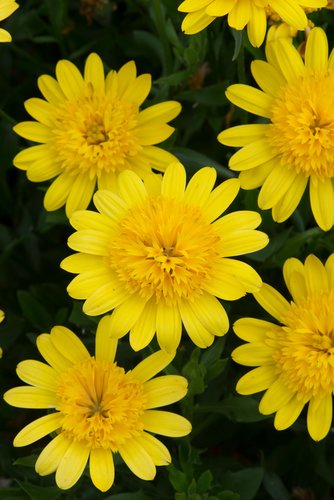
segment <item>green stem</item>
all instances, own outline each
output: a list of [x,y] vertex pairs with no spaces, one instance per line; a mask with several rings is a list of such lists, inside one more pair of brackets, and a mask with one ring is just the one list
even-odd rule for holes
[[4,111],[0,108],[0,116],[1,116],[6,120],[12,124],[14,125],[18,122],[14,119]]
[[153,0],[153,5],[156,21],[156,26],[162,45],[164,54],[163,69],[163,75],[172,73],[172,56],[168,39],[166,34],[164,18],[162,13],[161,0]]

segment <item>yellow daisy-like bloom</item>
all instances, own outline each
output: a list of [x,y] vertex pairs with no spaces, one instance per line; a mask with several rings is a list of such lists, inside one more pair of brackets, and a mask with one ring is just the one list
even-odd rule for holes
[[319,8],[327,6],[327,0],[184,0],[179,7],[178,10],[187,14],[182,24],[182,30],[187,34],[194,34],[199,32],[205,28],[218,17],[228,15],[227,19],[229,26],[237,30],[242,30],[247,26],[248,38],[253,46],[260,46],[264,41],[267,25],[267,15],[274,11],[276,15],[288,24],[299,30],[305,29],[308,21],[304,9],[305,4],[310,8]]
[[172,353],[178,346],[181,338],[182,323],[195,344],[203,348],[212,344],[215,335],[222,335],[227,332],[229,324],[225,310],[217,298],[235,301],[249,292],[258,290],[262,283],[258,274],[248,264],[229,258],[262,249],[268,242],[267,234],[254,229],[262,222],[258,212],[246,211],[234,212],[217,219],[233,201],[239,190],[239,179],[227,180],[214,189],[216,169],[208,167],[202,168],[192,178],[186,188],[186,171],[180,163],[175,163],[168,167],[162,179],[154,178],[155,182],[145,185],[137,175],[130,171],[122,172],[119,177],[118,193],[102,190],[94,194],[94,203],[99,212],[77,211],[69,221],[78,231],[69,237],[68,245],[79,253],[67,257],[60,265],[67,271],[78,274],[67,287],[70,296],[77,299],[86,299],[83,308],[87,315],[100,315],[114,309],[112,316],[112,332],[118,338],[130,331],[130,344],[135,351],[148,345],[156,331],[159,346]]
[[78,481],[88,461],[90,474],[93,484],[101,491],[109,490],[114,481],[114,469],[113,454],[117,452],[135,475],[144,480],[153,480],[157,466],[168,465],[171,461],[169,450],[149,432],[174,437],[186,436],[191,430],[191,425],[185,418],[173,413],[155,409],[179,401],[187,393],[187,381],[183,376],[171,375],[152,378],[172,361],[173,355],[160,350],[146,358],[133,369],[127,372],[114,361],[117,343],[110,335],[111,322],[108,316],[100,321],[96,334],[95,357],[91,356],[84,345],[74,333],[65,327],[57,326],[52,329],[50,334],[43,334],[37,337],[37,347],[48,364],[33,360],[27,360],[18,364],[17,373],[21,380],[31,385],[13,388],[5,393],[4,398],[7,403],[22,408],[48,409],[52,411],[24,427],[15,438],[14,446],[26,446],[53,432],[57,434],[39,455],[35,465],[37,473],[43,476],[56,472],[56,482],[59,488],[68,489]]
[[151,77],[148,73],[136,77],[136,67],[133,61],[126,64],[118,71],[110,71],[105,78],[103,65],[99,56],[93,53],[87,59],[83,76],[72,62],[65,60],[58,62],[56,69],[57,80],[45,74],[38,79],[38,86],[46,100],[35,98],[25,101],[25,108],[36,121],[20,123],[13,128],[20,135],[28,140],[43,143],[21,151],[14,159],[15,166],[26,171],[28,179],[34,182],[44,181],[57,177],[48,189],[44,199],[44,207],[50,211],[55,210],[66,204],[66,212],[69,217],[75,210],[87,208],[97,184],[99,189],[114,189],[120,170],[131,169],[143,178],[151,173],[152,168],[164,171],[168,164],[176,160],[175,156],[154,145],[168,138],[175,129],[166,123],[176,117],[181,109],[180,103],[173,101],[168,101],[157,104],[140,111],[140,107],[151,90]]
[[262,91],[247,85],[238,84],[230,86],[227,90],[227,96],[231,102],[248,111],[268,119],[270,123],[244,125],[231,128],[220,133],[217,139],[223,144],[242,148],[231,157],[229,164],[231,169],[241,171],[239,178],[243,189],[252,189],[262,186],[258,198],[258,204],[261,209],[272,209],[273,218],[277,222],[285,221],[295,210],[309,182],[311,208],[317,224],[324,230],[330,230],[334,222],[334,52],[328,57],[328,46],[325,32],[319,28],[314,28],[310,33],[306,43],[305,54],[305,63],[296,48],[286,39],[282,38],[267,44],[267,62],[258,60],[252,62],[252,73]]
[[[7,18],[14,12],[18,9],[19,5],[17,4],[15,0],[0,0],[0,21],[2,21]],[[4,29],[0,28],[0,43],[3,42],[11,42],[12,38],[9,32]]]
[[234,326],[235,333],[241,338],[249,343],[236,348],[232,354],[234,360],[242,365],[257,367],[242,377],[237,384],[237,391],[242,394],[252,394],[266,389],[259,406],[260,412],[264,414],[276,413],[274,423],[277,430],[287,429],[296,421],[304,406],[308,403],[307,418],[307,425],[310,436],[315,440],[323,439],[329,431],[332,420],[332,397],[334,389],[334,254],[331,254],[324,266],[314,254],[307,257],[304,265],[297,259],[291,258],[286,261],[283,268],[284,279],[293,299],[290,303],[275,289],[265,283],[254,296],[261,306],[281,324],[279,325],[267,321],[251,318],[244,318],[237,321]]

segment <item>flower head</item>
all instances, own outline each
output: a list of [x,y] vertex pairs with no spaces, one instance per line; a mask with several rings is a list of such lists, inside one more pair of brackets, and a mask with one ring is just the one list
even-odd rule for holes
[[[15,0],[2,0],[0,3],[0,21],[2,21],[7,18],[14,12],[18,9],[19,5],[17,4]],[[4,29],[0,28],[0,43],[3,42],[8,42],[12,41],[12,38],[9,32]]]
[[269,123],[253,124],[234,127],[220,133],[218,139],[222,144],[243,147],[231,157],[229,165],[231,169],[241,171],[239,178],[244,189],[251,189],[262,186],[258,198],[258,204],[261,209],[271,209],[274,221],[283,222],[294,212],[309,182],[311,208],[316,221],[323,230],[329,230],[334,223],[334,51],[328,60],[327,37],[321,28],[314,28],[307,39],[305,53],[305,64],[296,48],[286,39],[277,39],[267,45],[267,62],[258,60],[252,62],[252,74],[262,90],[239,84],[230,86],[227,90],[227,95],[231,102],[249,111],[268,119]]
[[105,78],[102,60],[94,53],[87,58],[83,77],[72,62],[65,60],[58,62],[56,69],[57,80],[47,75],[41,76],[38,81],[39,88],[46,100],[35,98],[25,101],[26,110],[38,121],[20,123],[13,128],[20,135],[29,140],[42,143],[23,150],[14,159],[15,166],[26,171],[28,179],[34,182],[44,181],[56,177],[47,191],[44,200],[46,210],[55,210],[66,204],[66,212],[69,217],[75,210],[87,208],[97,184],[99,189],[112,189],[115,185],[119,172],[125,169],[133,170],[142,178],[150,174],[152,168],[163,171],[169,163],[175,161],[175,157],[166,151],[154,146],[169,137],[174,129],[166,123],[178,115],[181,109],[180,104],[174,101],[167,101],[149,107],[141,111],[140,107],[151,89],[151,76],[147,74],[136,76],[136,67],[133,61],[126,64],[118,71],[110,71]]
[[170,464],[171,459],[167,448],[149,432],[175,437],[187,435],[191,429],[191,425],[185,418],[173,413],[154,409],[180,400],[187,393],[187,382],[184,377],[173,375],[152,378],[172,361],[173,355],[158,351],[142,361],[132,370],[126,371],[114,361],[118,341],[110,336],[110,317],[104,317],[99,323],[96,334],[95,357],[91,356],[84,345],[75,334],[65,327],[57,326],[52,329],[50,334],[42,334],[37,339],[37,347],[48,364],[39,361],[27,360],[18,364],[17,374],[28,386],[17,387],[5,392],[4,399],[11,405],[23,408],[49,409],[50,413],[30,423],[19,432],[14,441],[14,446],[26,446],[53,432],[57,434],[40,454],[35,465],[36,471],[43,476],[56,472],[56,482],[59,488],[68,489],[78,481],[88,461],[91,479],[96,487],[104,492],[112,486],[114,479],[113,453],[118,452],[131,471],[141,479],[150,480],[154,478],[157,466]]
[[237,391],[242,394],[251,394],[265,390],[259,406],[260,412],[264,414],[276,413],[274,423],[277,430],[285,429],[292,425],[299,416],[304,406],[308,403],[307,418],[307,425],[309,433],[314,440],[319,440],[325,437],[329,431],[332,420],[332,397],[334,389],[334,254],[331,254],[324,266],[314,254],[307,257],[304,265],[297,259],[291,258],[286,261],[283,268],[284,279],[293,299],[290,303],[275,289],[265,283],[254,296],[261,306],[280,323],[279,325],[263,320],[251,318],[244,318],[237,321],[234,326],[235,333],[241,338],[249,343],[236,348],[232,354],[234,360],[242,365],[257,367],[242,377],[237,384]]
[[69,221],[78,231],[69,237],[68,245],[79,252],[65,259],[61,265],[67,271],[78,274],[68,286],[68,293],[75,299],[86,299],[83,308],[87,315],[99,315],[114,309],[112,316],[112,330],[119,338],[130,331],[130,343],[133,349],[138,350],[148,345],[156,331],[160,347],[171,352],[177,348],[181,339],[182,322],[194,343],[200,347],[207,347],[214,341],[214,335],[223,335],[228,329],[228,320],[225,310],[217,298],[235,300],[243,296],[248,291],[257,291],[262,282],[257,273],[248,264],[229,258],[262,249],[268,242],[267,235],[254,229],[260,224],[261,219],[257,212],[243,211],[231,213],[217,220],[220,215],[233,201],[239,191],[239,181],[235,179],[227,180],[212,191],[216,178],[216,169],[205,167],[197,172],[186,187],[186,175],[184,167],[177,162],[168,167],[161,181],[156,175],[153,183],[144,184],[138,176],[130,171],[122,172],[119,177],[118,194],[104,190],[98,191],[93,198],[98,212],[86,211],[77,211]]
[[325,7],[327,4],[327,0],[289,0],[289,2],[283,2],[276,0],[184,0],[180,5],[178,10],[187,14],[182,24],[183,31],[187,34],[194,34],[204,29],[218,17],[228,15],[227,19],[229,26],[237,30],[242,30],[247,26],[248,37],[253,46],[260,46],[264,41],[267,25],[267,16],[275,17],[275,19],[281,19],[291,26],[299,30],[305,29],[308,23],[303,5],[307,4],[308,9]]

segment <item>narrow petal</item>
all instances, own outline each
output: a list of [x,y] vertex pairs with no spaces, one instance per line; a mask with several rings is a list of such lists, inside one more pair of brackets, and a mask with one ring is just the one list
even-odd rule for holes
[[278,410],[275,416],[274,425],[277,430],[282,430],[286,429],[292,425],[296,421],[300,414],[305,404],[303,400],[298,400],[298,397],[293,397],[287,404],[280,408]]
[[307,41],[305,51],[305,66],[315,71],[324,73],[327,69],[328,63],[328,43],[326,33],[320,28],[315,28],[310,31]]
[[58,105],[65,101],[66,101],[66,97],[59,84],[56,79],[48,75],[43,75],[38,78],[38,86],[41,92],[46,99],[51,103],[55,105]]
[[66,214],[69,219],[75,210],[83,210],[87,208],[92,198],[95,189],[96,183],[96,177],[91,178],[85,173],[76,177],[73,183],[68,197],[66,203]]
[[250,169],[266,163],[270,161],[277,156],[277,153],[266,138],[262,138],[252,143],[245,146],[232,156],[229,162],[229,166],[232,170],[236,170],[241,171]]
[[238,179],[228,179],[222,183],[210,193],[208,199],[203,208],[203,211],[209,222],[211,222],[220,216],[230,205],[236,197],[239,191],[240,187],[240,183]]
[[81,341],[72,331],[65,327],[61,326],[56,326],[51,329],[50,335],[52,343],[55,347],[61,354],[65,358],[69,359],[71,363],[76,364],[91,358],[90,354],[84,345]]
[[181,111],[181,105],[176,101],[166,101],[154,105],[147,108],[140,112],[138,119],[138,124],[140,129],[144,126],[149,125],[152,121],[160,123],[167,122],[175,118]]
[[260,47],[264,40],[266,32],[267,26],[267,20],[265,11],[262,6],[258,7],[251,1],[251,13],[249,21],[247,25],[247,32],[250,43],[255,47]]
[[126,203],[128,207],[139,206],[146,200],[147,196],[147,192],[143,183],[141,179],[133,172],[128,170],[120,173],[119,178],[119,191],[120,195]]
[[260,342],[254,342],[242,345],[233,350],[232,356],[233,360],[241,365],[250,366],[273,365],[273,356],[275,352],[273,348]]
[[329,291],[329,284],[328,280],[327,273],[320,259],[315,256],[311,254],[307,256],[304,266],[304,270],[305,282],[308,296],[317,295],[321,294],[324,292]]
[[[277,93],[286,82],[282,75],[274,66],[269,63],[265,61],[259,60],[254,60],[251,65],[251,71],[255,80],[262,90],[268,94],[274,96],[276,96]],[[267,125],[262,125],[263,129]],[[256,125],[257,127],[261,127],[261,125]]]
[[307,425],[309,433],[312,439],[318,441],[326,437],[330,429],[332,420],[332,394],[328,394],[328,395],[324,397],[312,398],[309,403],[307,414]]
[[150,455],[145,449],[140,442],[139,442],[135,438],[126,442],[126,445],[119,447],[119,452],[122,458],[131,471],[139,478],[145,480],[153,480],[156,474],[156,468],[153,461],[152,457]]
[[117,307],[113,312],[111,316],[111,323],[110,327],[114,337],[120,338],[129,332],[140,316],[146,304],[147,300],[142,298],[136,294],[132,294],[129,298]]
[[303,30],[307,25],[307,18],[304,11],[297,2],[291,2],[291,0],[270,0],[269,4],[274,11],[278,13],[278,14],[287,24],[296,28],[299,30]]
[[84,79],[86,83],[90,83],[94,86],[94,91],[99,94],[104,94],[105,84],[104,70],[102,61],[100,57],[95,53],[91,53],[88,57],[85,64],[84,75]]
[[118,341],[113,335],[111,327],[111,315],[102,317],[98,324],[96,332],[95,347],[95,356],[97,360],[104,360],[113,363],[114,361],[117,348]]
[[80,72],[74,64],[66,60],[62,60],[57,63],[56,68],[56,73],[57,79],[61,88],[65,95],[69,100],[76,100],[83,95],[85,87],[83,78]]
[[60,462],[56,472],[56,482],[58,487],[65,490],[70,488],[78,481],[82,474],[87,463],[90,451],[88,447],[84,445],[79,442],[73,441],[68,448],[64,454]]
[[95,487],[104,492],[111,488],[113,484],[115,475],[115,471],[113,458],[112,453],[110,449],[98,448],[93,448],[90,453],[90,458],[89,462],[90,474],[92,481]]
[[152,378],[158,373],[168,366],[171,362],[175,356],[175,352],[169,353],[163,350],[160,350],[149,356],[139,363],[132,371],[133,376],[140,382],[143,383]]
[[308,178],[302,174],[298,174],[291,183],[290,187],[285,193],[283,197],[273,206],[272,210],[272,214],[274,221],[278,222],[282,222],[286,220],[294,212],[298,205],[306,188],[308,182]]
[[180,305],[179,305],[182,321],[189,336],[194,343],[196,345],[201,348],[205,348],[209,346],[213,343],[214,339],[214,335],[207,330],[199,320],[195,314],[190,306],[189,301],[185,299],[185,300],[180,301]]
[[188,381],[184,377],[176,375],[165,375],[163,376],[157,377],[152,380],[147,381],[144,385],[144,392],[147,402],[145,405],[145,409],[150,409],[168,405],[180,400],[186,395],[188,387]]
[[260,208],[264,210],[271,208],[282,199],[289,190],[295,179],[297,174],[294,170],[290,169],[282,171],[282,166],[278,163],[268,176],[263,185],[260,191],[258,198],[258,204]]
[[37,347],[39,351],[45,360],[58,372],[62,372],[67,370],[72,364],[69,359],[62,356],[60,352],[56,348],[51,340],[51,336],[48,334],[42,334],[37,337],[36,341]]
[[119,284],[115,285],[115,283],[108,283],[100,288],[94,293],[88,297],[83,306],[83,312],[89,315],[94,316],[106,313],[110,311],[116,307],[124,302],[128,297],[128,292]]
[[326,231],[330,230],[332,228],[334,221],[334,195],[333,180],[329,178],[316,179],[311,175],[310,184],[310,199],[312,211],[315,219],[320,228]]
[[268,131],[268,124],[249,124],[247,125],[240,125],[228,128],[224,130],[219,134],[217,138],[220,143],[228,146],[237,147],[242,147],[262,139]]
[[166,197],[174,198],[179,200],[183,199],[186,183],[186,171],[181,163],[174,163],[168,167],[163,177],[161,190],[161,194]]
[[172,437],[183,437],[191,432],[191,425],[189,421],[183,417],[177,414],[169,412],[158,410],[147,410],[142,417],[142,421],[144,425],[144,429],[151,432],[162,435]]
[[259,409],[260,413],[267,415],[276,412],[280,408],[286,405],[293,397],[293,393],[289,390],[287,386],[278,379],[273,383],[265,393],[261,400],[259,405]]
[[[239,380],[237,384],[236,389],[239,394],[246,395],[250,395],[268,389],[269,386],[273,384],[277,377],[276,369],[272,366],[261,366],[252,370],[242,377]],[[233,359],[233,352],[232,357]]]
[[215,20],[215,17],[207,15],[204,8],[202,10],[190,13],[184,19],[182,23],[181,28],[183,32],[189,35],[198,33],[204,29]]
[[228,15],[228,25],[237,30],[242,30],[246,25],[249,21],[251,14],[251,2],[248,0],[238,0]]
[[[290,40],[279,38],[271,44],[276,56],[279,67],[282,73],[288,82],[293,82],[305,74],[305,67],[302,59],[299,53],[295,47],[291,44]],[[292,3],[290,2],[287,0],[287,3]],[[304,16],[306,17],[302,10]]]
[[270,333],[274,330],[278,330],[281,328],[279,326],[267,321],[253,318],[241,318],[234,323],[233,328],[236,335],[240,338],[248,342],[263,342],[268,333]]
[[72,442],[65,437],[64,433],[60,433],[49,443],[43,449],[36,462],[35,467],[36,472],[40,475],[43,476],[50,474],[56,471],[63,457]]
[[112,220],[119,221],[123,217],[125,213],[128,209],[126,202],[119,196],[115,193],[105,190],[100,190],[93,196],[95,206],[100,213],[105,215]]
[[216,170],[211,167],[204,167],[194,174],[187,186],[184,197],[185,202],[197,207],[201,207],[207,202],[216,180],[217,174]]
[[136,439],[137,442],[141,447],[145,449],[152,459],[154,464],[157,466],[168,465],[171,463],[171,457],[169,452],[166,446],[159,440],[153,436],[143,431]]
[[113,281],[113,274],[107,269],[102,267],[99,269],[95,269],[91,271],[85,271],[74,278],[70,283],[67,288],[67,292],[72,298],[79,299],[85,299],[102,287],[108,284]]
[[92,229],[99,231],[109,232],[114,226],[113,222],[110,218],[103,214],[99,213],[95,211],[85,210],[77,210],[72,216],[70,220],[71,225],[77,230]]
[[22,137],[31,141],[44,143],[48,142],[51,138],[51,129],[47,126],[43,124],[38,122],[29,121],[25,121],[19,123],[12,128],[16,133]]
[[277,291],[269,285],[264,282],[259,292],[254,293],[254,297],[261,306],[270,314],[276,319],[280,321],[280,322],[284,322],[284,317],[290,306],[288,301]]
[[36,120],[40,122],[48,127],[52,127],[54,124],[54,115],[57,110],[57,108],[46,101],[42,99],[36,98],[32,98],[25,101],[24,105],[28,113]]
[[65,172],[57,177],[52,183],[48,189],[45,195],[44,200],[44,208],[48,211],[53,211],[58,209],[64,205],[71,191],[75,177],[72,176]]
[[151,341],[156,331],[156,316],[157,308],[156,304],[155,297],[152,297],[146,304],[141,314],[131,329],[129,339],[131,347],[135,352],[142,349],[148,345]]
[[294,258],[288,258],[285,262],[283,266],[283,274],[285,282],[289,291],[295,302],[307,296],[307,292],[304,273],[304,267],[302,263],[298,259]]
[[234,104],[239,107],[249,112],[262,117],[271,118],[272,97],[266,94],[260,90],[247,85],[241,84],[235,84],[228,87],[226,91],[226,95],[229,100]]
[[23,428],[16,436],[13,442],[14,446],[20,447],[29,445],[35,442],[49,434],[55,431],[61,427],[63,420],[63,416],[58,412],[46,415],[35,420]]
[[229,321],[225,309],[216,297],[204,291],[194,302],[188,302],[188,305],[192,312],[197,318],[206,330],[213,335],[222,336],[228,331],[229,325]]
[[68,240],[68,246],[72,249],[79,252],[96,255],[103,256],[107,256],[109,253],[109,249],[110,243],[112,236],[112,232],[108,233],[104,231],[100,231],[93,229],[86,229],[75,232],[71,235]]
[[55,408],[57,404],[57,400],[56,393],[48,390],[37,387],[25,386],[19,386],[21,387],[16,387],[7,391],[4,396],[6,402],[11,405],[21,408],[27,408],[42,409]]
[[49,391],[55,391],[56,387],[56,382],[57,372],[53,368],[46,364],[36,360],[26,360],[19,363],[16,370],[18,375],[22,381],[28,384],[45,389]]
[[160,302],[157,306],[156,329],[157,334],[157,338],[160,348],[165,350],[168,352],[174,352],[179,345],[181,339],[182,327],[181,318],[180,313],[177,306],[167,306],[164,302]]

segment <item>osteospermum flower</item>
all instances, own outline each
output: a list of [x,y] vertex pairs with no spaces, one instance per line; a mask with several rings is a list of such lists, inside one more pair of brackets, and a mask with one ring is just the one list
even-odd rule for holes
[[222,305],[216,297],[228,300],[235,300],[243,296],[248,291],[258,290],[262,283],[258,274],[247,264],[231,258],[261,249],[268,243],[267,234],[254,230],[262,221],[258,213],[250,211],[233,212],[218,219],[235,198],[239,190],[239,181],[235,179],[227,180],[212,190],[216,179],[215,168],[204,167],[196,173],[186,187],[186,175],[184,167],[177,162],[168,167],[162,179],[154,178],[156,182],[145,185],[137,175],[130,171],[122,172],[119,177],[118,194],[103,189],[94,195],[94,202],[99,213],[88,211],[75,212],[70,222],[78,231],[69,237],[68,245],[79,252],[65,259],[61,265],[65,270],[78,274],[68,286],[68,293],[75,299],[86,299],[82,309],[89,315],[99,315],[114,309],[111,322],[113,334],[119,338],[130,331],[130,344],[135,351],[148,345],[156,332],[160,347],[171,352],[177,348],[181,337],[182,323],[195,344],[203,348],[212,344],[215,335],[223,335],[228,329],[228,318]]
[[45,181],[56,177],[47,191],[44,200],[45,210],[55,210],[66,204],[66,212],[69,217],[75,210],[87,208],[97,184],[100,189],[113,189],[119,172],[125,169],[130,169],[136,172],[139,176],[144,177],[151,173],[151,168],[163,171],[170,162],[175,161],[175,156],[154,145],[168,138],[174,129],[166,123],[176,117],[182,108],[176,101],[167,101],[139,110],[151,89],[151,76],[147,74],[136,76],[136,67],[133,61],[126,64],[118,71],[110,71],[105,78],[102,61],[96,54],[92,54],[87,58],[83,77],[72,62],[65,60],[58,62],[56,69],[57,80],[47,75],[41,76],[38,80],[38,86],[46,100],[35,98],[25,101],[26,110],[38,121],[20,123],[13,128],[21,136],[29,140],[42,143],[24,150],[17,155],[14,160],[15,166],[26,171],[28,179],[35,182]]
[[49,413],[30,423],[19,432],[14,441],[14,446],[26,446],[55,431],[56,435],[42,451],[35,464],[36,471],[43,476],[56,472],[56,482],[59,488],[68,489],[78,481],[89,460],[89,471],[93,484],[102,491],[108,490],[114,482],[114,467],[113,454],[118,453],[134,474],[145,480],[154,479],[156,466],[167,465],[172,461],[166,446],[149,432],[174,437],[187,435],[191,429],[190,422],[177,414],[155,409],[180,400],[187,393],[187,382],[184,377],[173,375],[152,378],[169,364],[174,356],[160,350],[146,358],[132,370],[126,371],[115,363],[117,340],[110,337],[110,317],[105,317],[99,323],[96,335],[95,357],[90,355],[86,348],[76,335],[65,327],[57,326],[52,329],[50,334],[42,334],[37,339],[37,347],[48,364],[33,360],[27,360],[18,364],[17,373],[21,380],[31,385],[13,388],[5,393],[4,398],[11,405],[23,408],[49,409]]
[[248,111],[268,119],[268,123],[244,125],[231,128],[220,133],[218,139],[222,144],[243,147],[232,156],[229,163],[230,169],[241,171],[239,178],[243,189],[251,189],[262,186],[257,200],[261,209],[272,209],[272,214],[275,221],[280,222],[285,221],[294,211],[309,183],[311,208],[317,224],[324,230],[328,230],[334,225],[334,51],[329,58],[326,34],[321,28],[314,28],[307,39],[305,51],[305,63],[295,47],[286,39],[279,39],[267,45],[267,62],[258,60],[252,62],[252,74],[262,90],[240,84],[230,86],[227,90],[227,96],[231,102]]
[[320,8],[327,5],[327,0],[291,0],[287,1],[275,0],[184,0],[180,5],[178,10],[187,14],[182,24],[182,30],[187,34],[194,34],[199,32],[205,28],[218,17],[228,15],[227,19],[229,26],[237,30],[243,30],[247,25],[247,31],[250,42],[254,46],[260,46],[264,41],[267,25],[267,16],[275,13],[277,17],[299,30],[303,30],[307,25],[307,18],[304,9],[305,3],[310,8]]
[[[0,0],[0,21],[2,21],[10,16],[19,6],[16,2],[15,0]],[[13,39],[12,38],[9,32],[4,29],[0,28],[0,42],[9,42]]]
[[325,437],[329,431],[332,420],[332,397],[334,390],[334,254],[331,254],[324,266],[314,254],[307,257],[304,265],[297,259],[291,258],[286,261],[283,268],[284,279],[293,299],[290,303],[275,289],[265,283],[254,296],[261,306],[280,323],[279,325],[263,320],[251,318],[244,318],[237,321],[234,326],[235,333],[241,338],[249,343],[236,348],[232,354],[234,360],[242,365],[257,367],[242,377],[237,384],[237,391],[242,394],[251,394],[265,390],[259,406],[260,412],[264,414],[276,413],[274,423],[276,429],[281,430],[290,427],[299,416],[304,406],[308,404],[307,417],[307,425],[309,433],[314,440],[319,440]]

